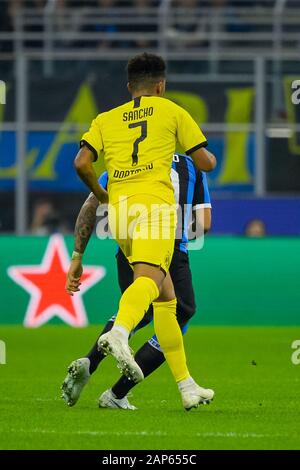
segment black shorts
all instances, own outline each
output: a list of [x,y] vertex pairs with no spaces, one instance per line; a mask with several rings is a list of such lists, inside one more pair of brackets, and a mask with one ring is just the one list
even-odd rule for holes
[[[170,273],[172,278],[177,299],[177,318],[180,326],[184,326],[191,318],[195,314],[196,308],[195,299],[192,281],[192,276],[189,264],[189,259],[188,254],[175,249],[174,252],[170,268]],[[126,290],[133,281],[133,271],[122,251],[120,249],[117,254],[118,278],[120,288],[122,293]],[[139,325],[139,329],[152,321],[153,315],[153,309],[151,305],[144,318]]]

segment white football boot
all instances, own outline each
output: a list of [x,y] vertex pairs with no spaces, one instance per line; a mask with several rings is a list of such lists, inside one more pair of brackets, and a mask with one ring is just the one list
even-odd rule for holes
[[98,347],[105,355],[110,354],[117,360],[118,366],[122,373],[135,383],[141,382],[144,378],[143,372],[135,361],[132,353],[123,335],[119,332],[115,330],[112,330],[107,333],[103,334],[98,341]]
[[62,393],[61,398],[66,402],[68,406],[74,406],[78,400],[82,391],[82,390],[89,380],[90,376],[89,368],[90,364],[90,360],[87,358],[82,358],[76,360],[72,362],[68,368],[68,372],[66,377],[61,387]]
[[181,394],[183,407],[188,411],[192,409],[197,407],[202,404],[210,404],[214,397],[214,391],[210,389],[206,389],[201,387],[194,382],[192,382],[180,387],[180,392]]
[[132,410],[136,410],[138,409],[134,406],[129,403],[127,396],[121,399],[116,398],[114,394],[111,389],[107,389],[99,398],[99,407],[101,408],[122,409]]

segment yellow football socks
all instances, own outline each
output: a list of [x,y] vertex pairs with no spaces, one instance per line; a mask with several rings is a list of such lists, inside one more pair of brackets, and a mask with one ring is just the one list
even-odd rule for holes
[[154,326],[157,337],[164,354],[167,362],[176,381],[177,382],[188,379],[190,376],[187,366],[182,334],[176,316],[176,306],[177,302],[175,298],[174,300],[167,302],[153,302],[154,318]]
[[123,294],[120,301],[118,314],[113,327],[121,327],[127,330],[129,334],[138,324],[142,320],[150,305],[159,295],[159,291],[157,285],[151,278],[145,277],[138,277],[126,290]]

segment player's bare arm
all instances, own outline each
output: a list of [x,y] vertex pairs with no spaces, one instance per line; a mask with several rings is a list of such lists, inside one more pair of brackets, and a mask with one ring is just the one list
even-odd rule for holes
[[217,165],[217,161],[215,156],[210,152],[206,149],[202,147],[202,148],[199,149],[195,151],[190,155],[192,158],[197,169],[202,171],[209,172],[213,171]]
[[202,236],[203,234],[207,234],[211,228],[211,208],[201,208],[193,210],[192,217],[192,222],[189,228],[189,232],[188,237],[190,241]]
[[195,229],[195,233],[200,233],[204,234],[208,233],[211,228],[211,209],[209,208],[200,208],[195,210],[193,215],[194,217],[196,227]]
[[[211,209],[209,208],[204,208],[204,232],[205,234],[209,232],[211,228],[211,223],[212,219],[211,214]],[[196,212],[196,220],[197,218],[197,210]]]
[[81,179],[89,188],[93,193],[97,199],[101,203],[108,203],[108,193],[100,185],[93,167],[93,163],[95,159],[93,152],[86,146],[83,146],[78,153],[75,159],[74,164],[76,171],[78,175]]
[[82,264],[82,257],[95,226],[97,209],[99,202],[93,193],[91,193],[83,205],[76,220],[74,237],[75,236],[74,250],[69,270],[67,275],[66,290],[70,295],[73,295],[80,290],[80,279],[83,271]]

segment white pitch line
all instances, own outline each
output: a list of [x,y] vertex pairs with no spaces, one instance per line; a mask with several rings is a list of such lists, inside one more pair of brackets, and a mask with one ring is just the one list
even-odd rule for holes
[[[15,429],[11,428],[13,429],[3,430],[2,428],[2,432],[17,433],[23,433],[28,434],[28,433],[68,435],[75,435],[102,436],[116,436],[120,437],[125,436],[145,436],[168,437],[175,437],[175,435],[160,431],[152,432],[146,431],[136,432],[126,431],[122,432],[114,431],[80,431],[80,430],[71,432],[67,431],[48,430],[44,429],[37,428],[29,430],[30,429]],[[224,433],[220,432],[205,432],[201,433],[197,433],[188,435],[191,437],[200,437],[205,438],[209,437],[214,438],[253,438],[257,439],[268,438],[277,438],[288,437],[287,435],[279,434],[262,434],[250,432],[241,433],[233,432],[228,432]]]
[[[38,397],[34,397],[36,398],[31,398],[26,400],[26,402],[33,403],[37,401],[42,402],[51,402],[60,400],[60,398],[58,397],[50,398]],[[20,399],[14,399],[7,397],[1,397],[1,403],[2,401],[15,402],[20,402],[24,403],[24,400]]]
[[156,432],[140,431],[142,432],[133,432],[127,431],[123,432],[111,431],[113,432],[103,431],[65,431],[49,430],[37,428],[29,430],[20,428],[22,429],[14,429],[2,430],[2,432],[19,433],[32,433],[47,434],[70,435],[80,435],[103,436],[111,436],[109,435],[121,436],[171,436],[167,433],[158,431]]
[[283,437],[283,435],[279,434],[276,435],[272,434],[273,435],[264,434],[252,433],[254,432],[244,433],[231,432],[223,433],[219,432],[213,433],[204,432],[202,433],[196,433],[197,438],[198,437],[219,437],[240,438],[260,438]]

